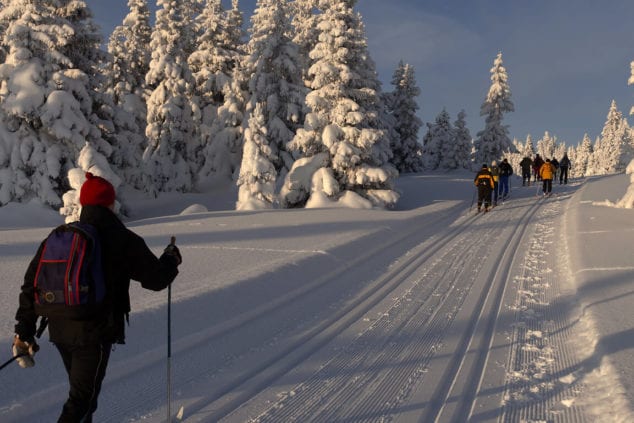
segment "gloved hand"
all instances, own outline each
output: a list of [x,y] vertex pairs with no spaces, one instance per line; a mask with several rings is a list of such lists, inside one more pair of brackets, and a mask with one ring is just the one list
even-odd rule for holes
[[26,342],[21,340],[18,335],[15,334],[12,349],[14,357],[20,356],[16,360],[19,366],[23,368],[33,367],[35,365],[34,358],[35,353],[39,350],[39,346],[34,340],[30,342]]
[[182,262],[182,258],[180,252],[178,248],[175,244],[175,239],[176,238],[172,237],[172,241],[165,249],[163,254],[169,256],[173,257],[176,261],[177,266],[181,264]]

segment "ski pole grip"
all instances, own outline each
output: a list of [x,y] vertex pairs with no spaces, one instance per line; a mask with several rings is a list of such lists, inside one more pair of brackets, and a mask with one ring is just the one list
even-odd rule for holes
[[175,245],[175,240],[176,240],[175,236],[171,236],[170,240],[170,244],[168,245]]

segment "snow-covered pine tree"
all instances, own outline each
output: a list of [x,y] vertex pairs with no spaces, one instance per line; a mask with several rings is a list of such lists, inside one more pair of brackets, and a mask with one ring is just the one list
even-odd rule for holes
[[590,156],[586,170],[586,176],[592,176],[602,174],[603,169],[600,165],[603,160],[602,154],[602,149],[601,145],[602,141],[600,136],[596,136],[593,146],[593,154]]
[[588,167],[592,157],[593,153],[593,147],[592,142],[586,132],[580,144],[576,147],[574,156],[575,160],[573,161],[572,157],[570,157],[571,163],[571,170],[570,168],[571,177],[584,177],[588,175]]
[[[84,147],[80,152],[77,162],[77,167],[69,170],[68,175],[69,183],[71,189],[64,193],[63,198],[64,205],[60,210],[60,214],[66,216],[65,220],[67,223],[79,220],[81,209],[79,198],[81,187],[86,179],[85,176],[86,172],[91,172],[93,175],[102,177],[110,182],[116,190],[120,186],[122,179],[116,174],[112,170],[107,158],[97,151],[89,142]],[[121,204],[116,200],[114,211],[119,212]]]
[[445,108],[437,115],[434,123],[428,123],[428,131],[423,148],[423,160],[426,170],[447,169],[456,169],[457,165],[454,158],[455,154],[455,139],[453,127],[450,121],[450,117]]
[[413,67],[400,61],[391,81],[394,86],[394,91],[384,96],[388,112],[394,119],[394,128],[396,132],[396,137],[391,139],[391,147],[393,155],[392,162],[399,172],[418,172],[423,169],[422,156],[422,146],[418,141],[418,132],[423,123],[416,114],[419,107],[415,98],[420,95],[420,90],[417,86]]
[[577,167],[578,159],[578,145],[576,146],[572,145],[567,147],[567,154],[570,161],[569,174],[569,179],[577,177],[575,173],[575,168]]
[[[116,141],[116,135],[113,120],[114,115],[113,110],[114,104],[111,96],[107,91],[107,82],[102,70],[108,65],[108,55],[101,47],[102,39],[99,29],[93,21],[92,13],[84,1],[64,0],[57,3],[54,13],[67,21],[73,30],[71,39],[62,51],[70,59],[74,67],[84,73],[87,77],[88,96],[79,100],[86,103],[85,112],[87,117],[95,127],[88,139],[98,151],[108,157],[112,155],[112,146]],[[77,146],[78,150],[83,149],[83,144]],[[65,79],[75,79],[72,75]],[[69,82],[68,87],[74,84],[74,82]]]
[[205,29],[201,27],[199,18],[209,0],[180,0],[183,4],[183,14],[186,24],[183,29],[182,40],[185,56],[187,57],[195,51],[197,47],[197,40]]
[[[233,0],[231,9],[223,13],[221,21],[217,23],[216,29],[208,28],[212,33],[203,34],[206,40],[210,56],[203,51],[200,58],[194,59],[198,62],[211,58],[212,63],[208,63],[210,72],[209,79],[213,92],[210,104],[204,103],[203,108],[202,142],[203,146],[202,155],[204,162],[198,176],[200,183],[213,183],[217,178],[225,182],[233,179],[242,159],[242,141],[247,79],[243,73],[242,62],[244,57],[243,30],[242,26],[243,16],[238,7],[238,0]],[[203,13],[207,15],[209,3]],[[213,26],[212,18],[208,18]]]
[[188,23],[184,21],[185,12],[183,3],[170,0],[158,0],[159,9],[156,15],[156,23],[152,33],[150,46],[152,56],[146,82],[152,91],[147,103],[147,122],[146,135],[148,139],[148,145],[143,157],[147,191],[155,195],[157,191],[173,191],[186,192],[191,190],[194,182],[191,166],[189,162],[193,150],[192,139],[194,129],[191,102],[193,87],[193,78],[187,62],[183,36],[184,28]]
[[549,131],[545,131],[544,136],[537,141],[537,152],[544,160],[553,158],[555,153],[556,143],[556,137],[550,135]]
[[523,151],[524,147],[523,143],[518,139],[514,138],[512,142],[512,147],[513,145],[512,151],[514,152],[505,154],[504,158],[506,158],[511,165],[514,170],[514,172],[518,172],[520,167],[519,164],[522,160],[523,156],[521,152]]
[[314,62],[309,71],[312,91],[308,95],[306,101],[310,111],[307,115],[303,127],[298,130],[290,146],[304,157],[323,163],[324,156],[319,153],[326,153],[327,168],[322,168],[309,177],[311,189],[306,190],[306,184],[296,184],[297,173],[303,173],[312,166],[310,159],[296,162],[289,174],[282,193],[282,202],[287,206],[300,206],[313,197],[320,200],[338,201],[343,195],[345,204],[391,206],[397,201],[398,195],[391,187],[398,172],[388,161],[391,155],[380,117],[379,83],[367,47],[367,43],[360,18],[353,10],[355,0],[324,0],[319,4],[323,12],[318,19],[319,41],[309,55]]
[[53,207],[61,206],[61,196],[69,187],[66,171],[74,167],[80,151],[87,141],[104,156],[111,155],[111,145],[102,138],[102,131],[111,129],[111,123],[103,118],[109,103],[98,90],[100,86],[99,72],[106,54],[99,47],[101,41],[86,4],[80,1],[39,1],[9,0],[0,11],[0,27],[6,28],[2,43],[8,54],[0,69],[0,106],[7,131],[2,142],[4,151],[0,156],[2,204],[11,201],[27,201],[33,197]]
[[594,155],[595,159],[594,166],[594,174],[601,175],[623,172],[633,157],[632,148],[631,131],[626,119],[618,109],[616,103],[613,99],[603,128],[601,134],[601,141],[599,145],[595,146]]
[[485,127],[482,131],[478,132],[475,142],[476,156],[476,163],[490,163],[494,160],[498,160],[507,152],[511,152],[512,146],[509,136],[508,126],[502,124],[504,114],[510,112],[514,112],[514,106],[511,100],[511,95],[506,68],[503,65],[501,51],[497,56],[491,69],[491,85],[486,98],[481,107],[480,115],[485,117]]
[[244,16],[243,12],[239,8],[239,0],[231,0],[232,6],[226,13],[226,24],[228,36],[228,42],[230,46],[237,46],[236,51],[242,53],[243,40],[245,33],[243,28]]
[[423,167],[424,170],[433,170],[437,168],[440,161],[440,155],[439,146],[435,142],[433,135],[432,128],[434,123],[430,122],[426,122],[427,130],[423,137],[422,142],[422,146],[421,150]]
[[472,169],[473,165],[471,158],[471,154],[473,142],[469,129],[467,127],[466,118],[466,114],[464,110],[461,110],[458,114],[455,122],[454,123],[454,135],[455,157],[457,168],[462,169]]
[[312,50],[318,41],[317,21],[318,17],[317,13],[319,0],[296,0],[289,4],[292,8],[291,14],[292,18],[292,40],[298,47],[298,56],[301,61],[302,71],[301,76],[304,81],[306,86],[310,85],[308,74],[308,70],[312,64],[309,54]]
[[248,95],[247,114],[254,110],[254,104],[260,104],[263,109],[266,131],[272,150],[278,157],[271,157],[281,181],[293,164],[293,159],[286,146],[292,139],[305,116],[304,106],[306,91],[302,79],[297,47],[289,37],[291,30],[289,15],[289,7],[287,1],[271,0],[258,0],[255,11],[251,18],[252,25],[250,29],[251,36],[247,46],[247,56],[244,61],[244,73],[248,80]]
[[110,62],[105,71],[108,90],[115,104],[114,121],[116,136],[110,163],[120,170],[121,175],[126,182],[137,188],[143,188],[142,155],[147,145],[145,130],[147,123],[147,114],[146,101],[149,96],[145,79],[148,72],[151,56],[149,47],[151,36],[150,15],[147,0],[128,0],[129,12],[123,20],[122,24],[115,28],[109,39],[108,50],[111,56]]
[[535,147],[533,143],[532,137],[529,133],[526,138],[524,146],[522,151],[523,157],[535,158],[534,157],[536,152]]
[[566,143],[564,142],[557,142],[555,146],[553,157],[560,161],[566,151]]
[[191,70],[195,83],[192,102],[195,111],[195,122],[198,128],[197,135],[199,139],[198,149],[202,150],[194,154],[195,168],[196,173],[200,172],[205,160],[205,156],[202,151],[211,141],[211,126],[216,118],[218,109],[224,103],[224,95],[229,89],[234,62],[233,55],[224,49],[227,44],[226,16],[220,0],[208,0],[196,20],[196,25],[200,28],[194,49],[188,58],[188,64]]
[[257,103],[249,115],[248,126],[245,130],[242,161],[237,184],[239,188],[236,210],[253,210],[273,208],[277,201],[276,189],[277,173],[274,163],[279,157],[276,144],[268,132],[266,114],[266,107],[261,103]]

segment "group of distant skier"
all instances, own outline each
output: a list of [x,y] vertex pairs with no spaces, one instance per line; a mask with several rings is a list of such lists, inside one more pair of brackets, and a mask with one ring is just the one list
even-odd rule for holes
[[[477,207],[478,214],[484,206],[484,212],[488,212],[490,208],[498,205],[498,199],[505,200],[509,194],[509,179],[514,171],[506,158],[498,165],[494,159],[490,165],[484,163],[474,179],[478,194]],[[538,153],[533,160],[527,156],[522,159],[519,164],[522,172],[522,186],[530,186],[532,177],[534,182],[542,181],[542,194],[549,197],[552,193],[552,186],[553,180],[559,177],[559,184],[568,184],[568,174],[571,164],[566,152],[559,162],[556,158],[544,160]]]

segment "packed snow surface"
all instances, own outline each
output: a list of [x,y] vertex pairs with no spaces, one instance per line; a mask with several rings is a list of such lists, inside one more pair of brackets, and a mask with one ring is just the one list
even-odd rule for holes
[[[634,279],[634,209],[611,207],[628,191],[628,176],[624,174],[555,184],[553,196],[543,199],[537,186],[524,187],[513,177],[511,198],[488,213],[474,213],[472,173],[405,175],[398,180],[401,198],[395,210],[326,208],[234,212],[236,191],[163,196],[151,201],[127,191],[124,195],[132,215],[124,220],[158,255],[174,234],[183,256],[180,273],[172,287],[171,322],[172,414],[183,408],[182,420],[189,422],[431,422],[493,421],[534,422],[634,422],[634,331],[632,283]],[[126,343],[113,352],[94,421],[102,422],[161,422],[167,419],[167,292],[147,292],[134,283],[131,292],[133,305]],[[63,217],[37,204],[9,204],[0,209],[0,256],[2,260],[0,341],[9,360],[18,292],[25,270],[40,241]],[[55,422],[69,389],[60,357],[44,335],[34,368],[22,369],[13,363],[0,372],[0,422]]]

